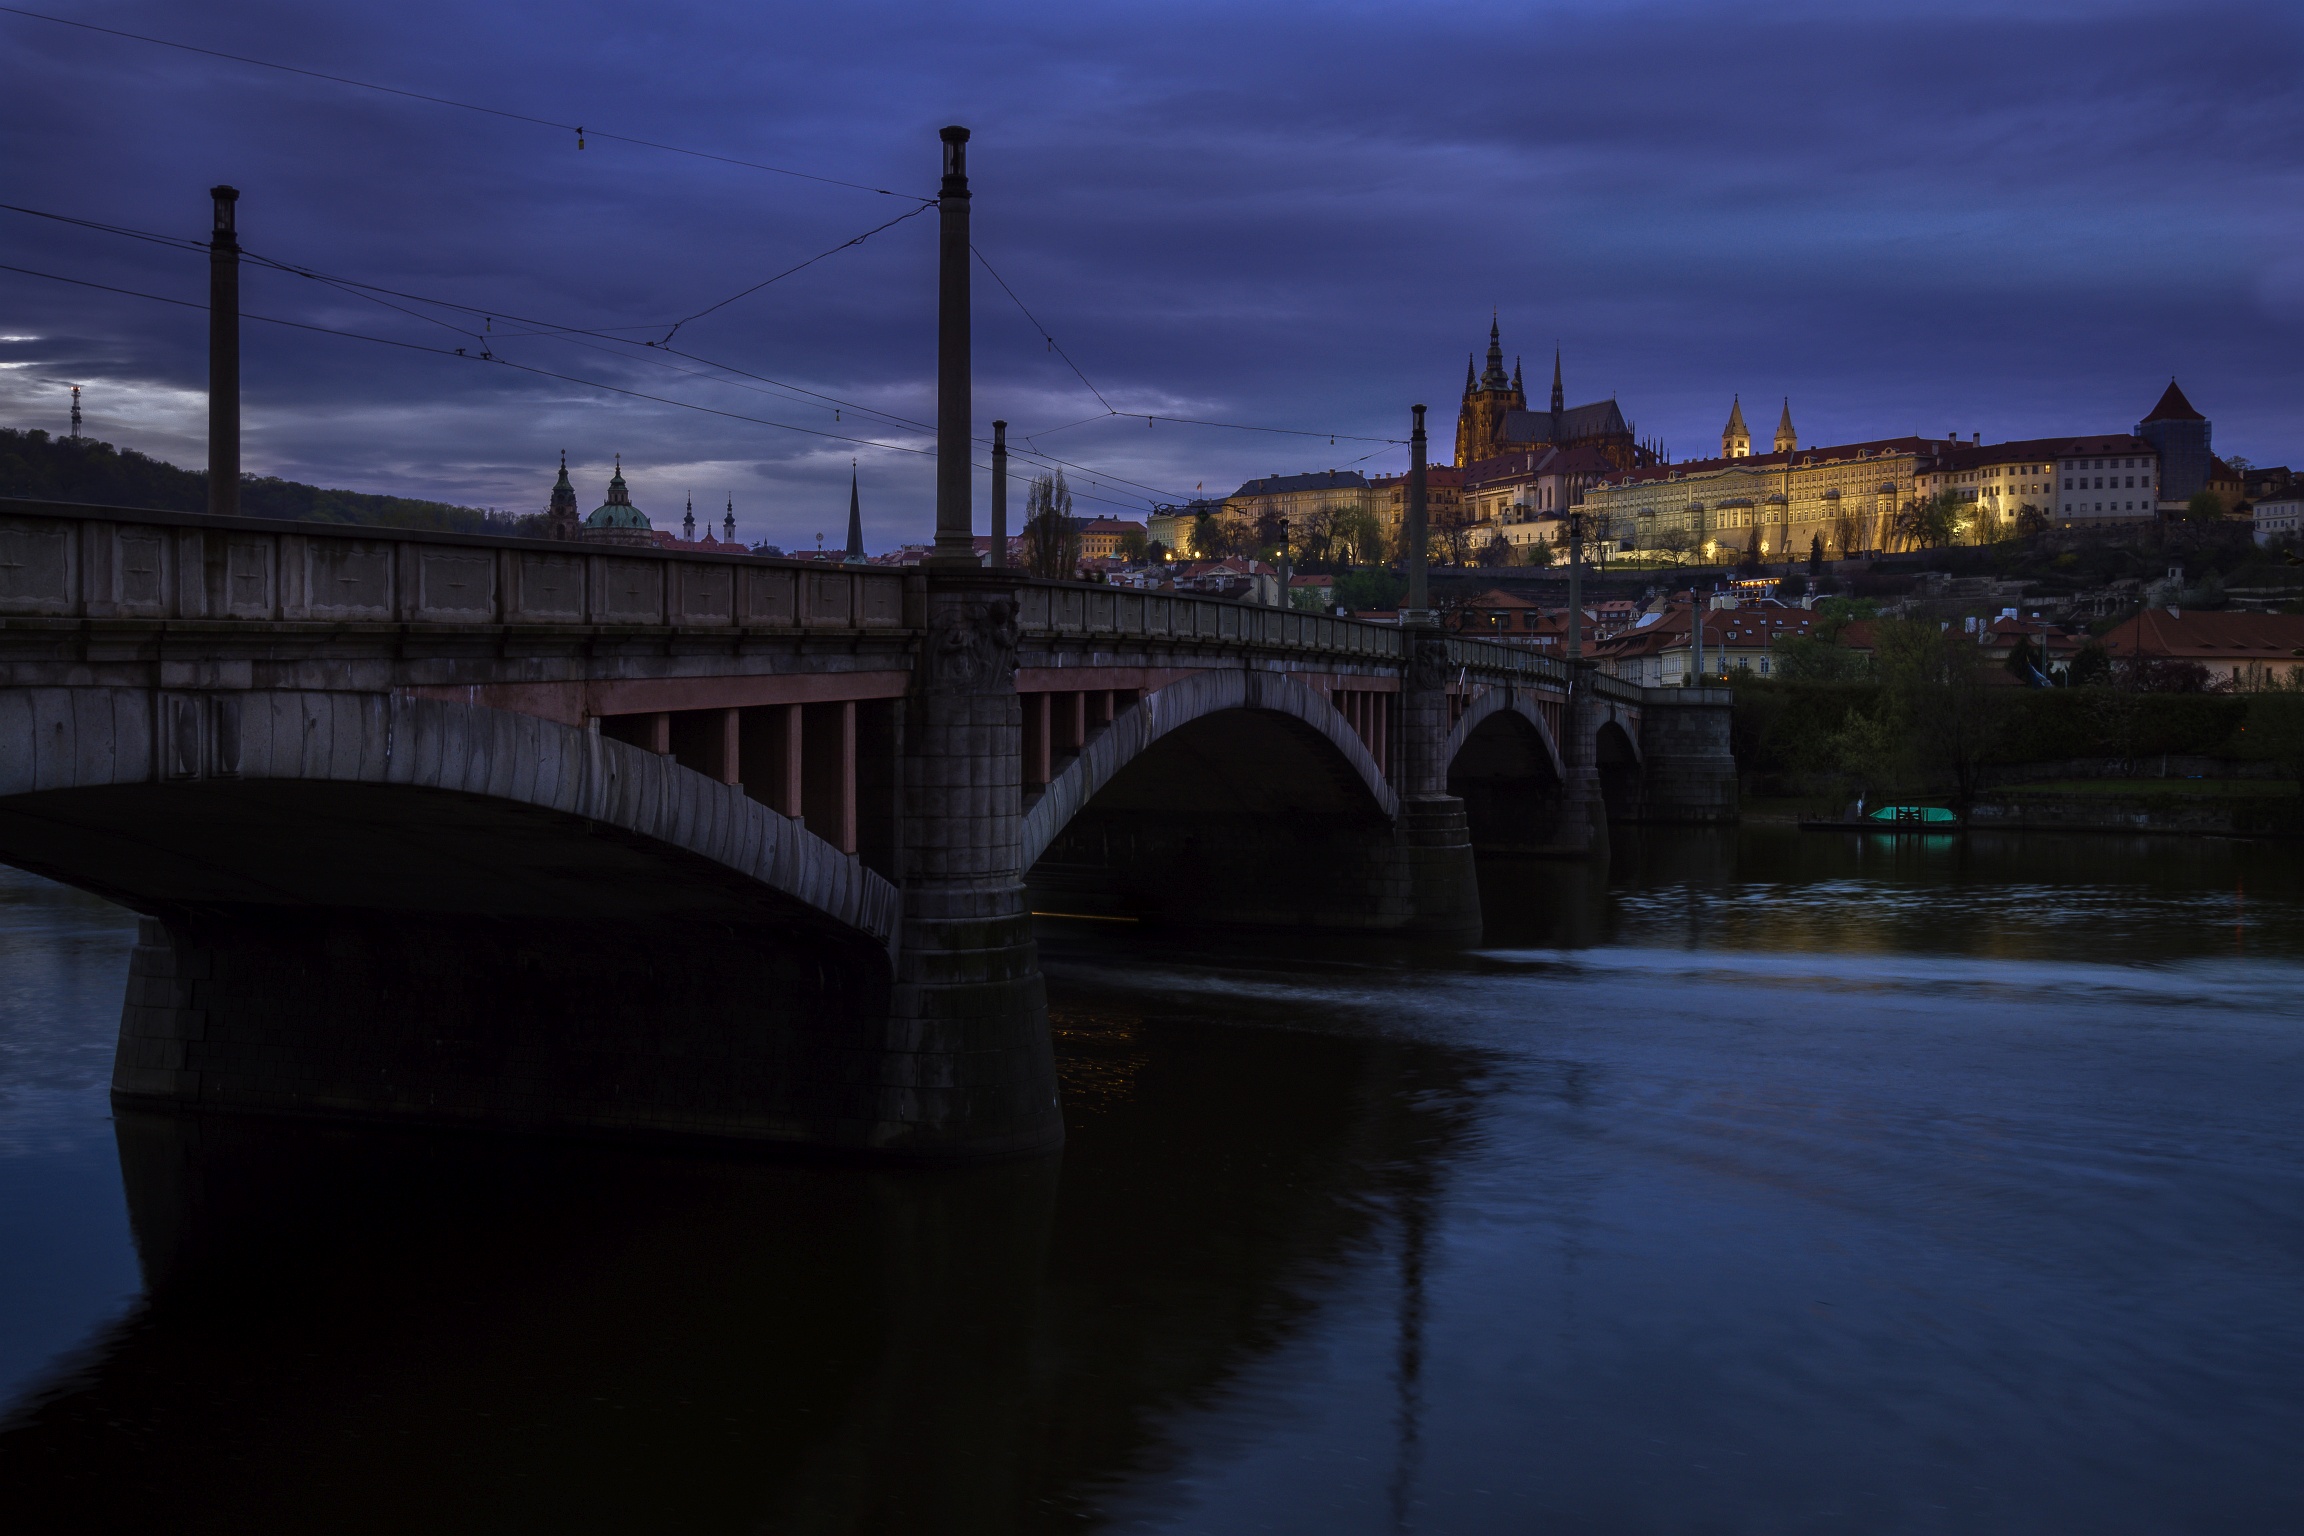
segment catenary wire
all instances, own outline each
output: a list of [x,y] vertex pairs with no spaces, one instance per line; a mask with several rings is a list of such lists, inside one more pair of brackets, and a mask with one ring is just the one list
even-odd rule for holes
[[[589,337],[623,346],[637,346],[649,351],[666,352],[724,373],[734,374],[783,391],[858,412],[868,417],[877,418],[891,425],[925,431],[933,430],[930,424],[901,416],[883,409],[829,395],[751,372],[730,364],[672,347],[660,342],[635,342],[629,338],[615,335],[608,330],[563,325],[513,313],[384,287],[350,278],[339,277],[299,264],[282,260],[254,250],[242,249],[243,258],[259,265],[304,278],[345,293],[351,297],[362,298],[398,313],[448,330],[453,334],[469,337],[482,348],[477,361],[506,361],[509,366],[522,367],[526,365],[513,364],[494,353],[491,343],[528,336],[534,336],[565,341],[629,361],[637,360],[650,362],[687,376],[741,388],[747,388],[734,379],[722,378],[667,363],[658,358],[626,352],[613,351],[608,347],[592,345],[579,338]],[[1191,499],[1178,492],[1134,480],[1097,467],[1040,450],[1031,440],[1057,428],[1035,433],[1019,433],[1020,444],[1011,444],[1011,451],[1016,457],[1038,461],[1087,476],[1089,485],[1107,485],[1112,489],[1129,488],[1121,494],[1141,493],[1136,499],[1163,498],[1173,501],[1185,501]],[[176,249],[198,252],[209,248],[203,242],[35,209],[19,205],[0,203],[0,208],[61,223],[164,245]],[[519,323],[537,327],[536,331],[510,334],[478,331],[389,302],[379,295],[384,295],[491,319],[499,316]],[[909,211],[805,262],[778,275],[779,278],[871,236],[925,210],[925,207]],[[332,328],[280,320],[275,317],[252,316],[273,323],[295,325],[324,332],[383,342],[386,338],[365,337],[359,333],[338,331]],[[988,262],[984,262],[985,267],[1037,329],[1041,329],[1037,321]],[[1115,416],[1126,416],[1132,419],[1143,419],[1143,413],[1125,413],[1108,408],[1106,413],[1067,425],[1078,425]],[[686,318],[693,319],[768,285],[763,283]],[[842,441],[868,441],[839,434],[824,434]],[[143,295],[134,290],[108,289],[128,295],[158,298],[153,295]],[[1395,440],[1352,437],[1356,441],[1390,442]],[[1320,435],[1353,437],[1348,434],[1328,434],[1306,433],[1304,435]],[[1350,462],[1359,463],[1377,455],[1371,454]],[[814,430],[789,426],[789,430],[808,431]],[[407,346],[411,344],[394,341],[388,344]],[[674,323],[673,331],[677,330],[684,321]],[[1167,420],[1187,420],[1182,418],[1158,417]],[[554,374],[541,370],[554,377],[574,377]],[[84,284],[93,287],[105,288],[100,284]],[[989,440],[977,438],[975,442],[984,443]],[[453,355],[469,355],[457,350]],[[766,423],[782,427],[790,424]],[[1113,506],[1126,504],[1106,501]],[[759,418],[741,417],[747,421]],[[1212,425],[1231,425],[1218,423],[1204,423]],[[14,268],[26,272],[31,269]],[[984,260],[978,251],[978,260]],[[598,386],[611,389],[616,386]],[[592,381],[576,380],[588,384]]]
[[885,196],[911,198],[931,205],[936,199],[818,174],[552,120],[519,112],[346,77],[2,4],[0,12],[376,92],[575,133],[581,142],[588,136]]
[[[933,458],[936,450],[824,431],[689,402],[517,362],[498,356],[479,356],[462,349],[445,348],[243,311],[240,318],[306,331],[369,342],[427,354],[501,366],[540,377],[705,414],[871,448]],[[0,270],[205,312],[210,308],[205,304],[56,274],[2,262]],[[1085,498],[1116,506],[1130,505],[1089,494]],[[990,467],[972,460],[972,468],[983,469]]]

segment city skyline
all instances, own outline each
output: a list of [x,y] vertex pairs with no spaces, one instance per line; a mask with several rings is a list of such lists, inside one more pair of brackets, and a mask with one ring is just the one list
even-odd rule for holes
[[[132,3],[81,20],[593,127],[583,150],[544,129],[13,16],[0,23],[30,82],[0,113],[21,206],[187,237],[202,232],[208,184],[238,184],[250,251],[387,287],[589,327],[669,323],[909,210],[909,200],[638,148],[600,135],[652,138],[925,197],[941,122],[972,125],[978,247],[1064,350],[1057,355],[981,266],[975,284],[978,431],[1001,415],[1019,438],[1117,479],[1070,472],[1086,514],[1312,469],[1399,470],[1404,422],[1414,398],[1447,417],[1492,313],[1532,374],[1559,345],[1574,400],[1614,399],[1677,459],[1707,456],[1734,395],[1762,414],[1788,394],[1807,441],[1980,432],[1987,439],[2128,430],[2174,374],[2217,426],[2218,451],[2261,460],[2291,453],[2304,282],[2280,188],[2304,126],[2295,88],[2231,82],[2230,60],[2298,58],[2296,23],[2269,7],[1774,13],[1755,20],[1689,7],[1557,9],[1522,19],[1214,12],[1149,36],[1140,13],[1012,26],[890,25],[911,12],[672,21],[639,37],[607,13],[296,12],[234,5],[195,19]],[[582,487],[622,452],[637,503],[670,527],[685,496],[735,501],[742,536],[798,547],[844,523],[847,459],[859,451],[873,548],[927,536],[929,459],[856,447],[847,435],[927,446],[926,432],[857,431],[855,407],[768,397],[535,335],[497,344],[528,366],[818,429],[813,438],[454,359],[248,324],[246,467],[327,485],[539,511],[563,447]],[[933,417],[932,219],[909,219],[680,331],[684,350],[923,423]],[[78,382],[91,435],[198,468],[204,407],[199,316],[124,296],[0,272],[0,335],[7,424],[61,432]],[[197,257],[11,213],[12,264],[180,299],[202,297]],[[253,273],[243,304],[264,313],[449,348],[471,341],[301,278]],[[1118,409],[1341,434],[1297,437],[1103,418],[1094,391]]]

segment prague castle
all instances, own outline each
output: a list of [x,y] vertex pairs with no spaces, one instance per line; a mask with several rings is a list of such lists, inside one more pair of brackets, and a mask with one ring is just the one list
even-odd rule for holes
[[1613,399],[1565,407],[1560,360],[1557,352],[1548,410],[1529,410],[1517,359],[1509,376],[1504,369],[1499,324],[1492,321],[1485,371],[1475,374],[1473,361],[1468,356],[1465,388],[1457,423],[1456,465],[1466,468],[1482,461],[1548,447],[1590,447],[1613,468],[1626,471],[1660,462],[1661,456],[1652,446],[1637,442],[1633,431]]

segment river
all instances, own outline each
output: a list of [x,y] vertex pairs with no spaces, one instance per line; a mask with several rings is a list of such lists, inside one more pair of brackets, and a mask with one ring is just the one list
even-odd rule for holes
[[1609,874],[1539,863],[1485,871],[1492,932],[1477,954],[1429,957],[1283,938],[1223,947],[1097,924],[1049,922],[1043,936],[1071,1137],[1061,1158],[967,1170],[897,1170],[468,1135],[111,1114],[105,1091],[131,925],[115,907],[0,871],[0,1528],[28,1531],[625,1532],[2272,1532],[2304,1525],[2304,858],[2277,844],[2110,838],[1869,839],[1758,829],[1621,836]]

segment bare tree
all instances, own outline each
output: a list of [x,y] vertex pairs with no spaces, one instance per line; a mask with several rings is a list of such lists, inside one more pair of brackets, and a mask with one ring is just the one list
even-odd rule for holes
[[1072,497],[1061,468],[1050,475],[1035,477],[1028,488],[1024,532],[1026,567],[1034,576],[1067,580],[1077,574],[1079,561],[1079,529],[1072,515]]

